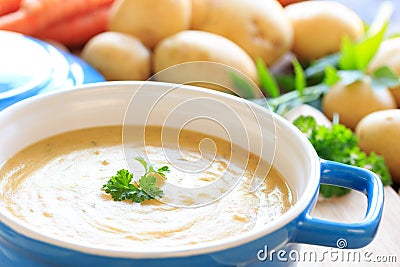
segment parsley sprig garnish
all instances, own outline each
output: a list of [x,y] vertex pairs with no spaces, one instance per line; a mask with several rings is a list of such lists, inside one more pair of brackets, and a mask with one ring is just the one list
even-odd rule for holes
[[[350,129],[339,123],[334,123],[331,128],[320,125],[318,125],[314,118],[310,116],[301,116],[292,123],[306,135],[320,157],[324,159],[343,163],[368,169],[379,175],[384,185],[390,185],[392,182],[390,174],[383,157],[372,152],[368,156],[365,152],[361,151],[358,145],[358,138]],[[324,197],[340,196],[346,194],[350,191],[349,189],[330,185],[321,185],[320,192]]]
[[160,168],[156,168],[150,164],[149,164],[141,157],[134,158],[145,168],[145,172],[137,182],[133,183],[132,184],[133,174],[128,171],[129,170],[123,169],[119,170],[116,175],[111,177],[107,183],[102,186],[102,190],[106,193],[111,195],[111,196],[115,201],[130,200],[136,203],[140,203],[144,201],[163,197],[163,191],[159,188],[156,185],[157,180],[156,176],[158,176],[162,179],[166,179],[165,173],[169,172],[168,166],[164,166]]

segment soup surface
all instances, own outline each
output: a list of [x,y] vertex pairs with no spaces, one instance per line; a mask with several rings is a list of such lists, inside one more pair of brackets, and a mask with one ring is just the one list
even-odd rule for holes
[[[201,243],[237,235],[252,230],[273,220],[290,208],[294,201],[291,191],[282,176],[273,167],[266,177],[258,177],[263,182],[254,190],[250,190],[250,185],[258,174],[256,167],[269,165],[240,147],[233,147],[230,142],[214,138],[195,132],[184,130],[179,134],[179,147],[173,144],[176,138],[167,138],[161,142],[161,128],[146,126],[145,145],[139,140],[122,145],[122,128],[115,126],[84,129],[65,133],[43,140],[26,148],[4,163],[0,169],[0,205],[15,217],[29,224],[29,227],[46,235],[83,244],[92,244],[104,246],[132,247],[142,250]],[[100,188],[119,170],[127,167],[126,157],[132,158],[136,156],[144,156],[153,164],[158,167],[166,165],[170,168],[165,184],[171,184],[182,189],[175,196],[169,191],[164,191],[165,195],[162,199],[145,201],[141,203],[132,203],[128,201],[115,201]],[[239,180],[232,188],[219,188],[220,196],[213,201],[205,202],[201,205],[190,206],[197,201],[184,193],[186,189],[205,188],[219,179],[233,179]],[[139,164],[132,171],[137,179],[143,172]],[[181,206],[167,203],[174,198],[179,199],[185,205]],[[133,132],[142,130],[133,128]],[[211,196],[203,193],[207,199]]]

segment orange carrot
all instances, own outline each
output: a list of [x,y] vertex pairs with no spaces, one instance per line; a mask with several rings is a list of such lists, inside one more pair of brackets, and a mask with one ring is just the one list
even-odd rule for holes
[[95,9],[84,14],[78,15],[54,25],[44,29],[33,36],[40,38],[54,40],[63,44],[70,47],[76,47],[81,46],[94,36],[106,30],[109,9],[110,5],[106,5]]
[[47,5],[49,1],[47,0],[22,0],[20,8],[23,9],[32,11],[33,10],[42,8],[42,6]]
[[[59,0],[22,0],[21,3],[21,8],[30,8],[43,5],[47,5],[52,3],[54,2],[61,1]],[[69,0],[65,0],[67,1]]]
[[299,2],[306,1],[304,0],[279,0],[279,1],[283,7],[287,6],[287,5]]
[[25,34],[32,35],[37,32],[38,32],[51,25],[57,23],[75,15],[84,13],[106,4],[110,4],[115,0],[41,0],[37,0],[36,2],[32,1],[25,3],[21,9],[13,13],[0,17],[0,30],[7,30],[19,32]]
[[9,13],[14,12],[19,9],[21,2],[21,0],[0,0],[0,16],[5,15]]

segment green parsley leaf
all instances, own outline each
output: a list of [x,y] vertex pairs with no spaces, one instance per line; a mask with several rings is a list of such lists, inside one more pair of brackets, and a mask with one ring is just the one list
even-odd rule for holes
[[292,61],[292,64],[294,68],[295,80],[295,89],[299,92],[300,96],[303,96],[304,89],[306,86],[306,79],[304,71],[301,65],[297,59],[295,57]]
[[339,61],[340,55],[339,53],[335,53],[324,57],[317,60],[312,63],[309,67],[305,69],[305,74],[307,78],[314,76],[324,74],[324,71],[325,73],[327,67],[337,67]]
[[314,86],[306,87],[303,92],[303,96],[300,96],[300,94],[297,90],[289,92],[280,96],[276,98],[269,99],[267,100],[268,106],[265,106],[265,101],[259,101],[253,100],[253,102],[270,109],[278,114],[283,115],[291,109],[304,103],[308,103],[312,101],[318,100],[322,94],[326,93],[329,88],[326,84],[319,84]]
[[357,66],[356,49],[356,45],[348,36],[344,36],[343,40],[342,41],[340,52],[339,64],[339,68],[343,70],[351,70],[358,69]]
[[274,98],[279,96],[280,94],[279,88],[273,76],[270,72],[268,68],[262,59],[258,58],[256,61],[256,66],[258,75],[260,82],[261,87],[270,97]]
[[136,157],[135,160],[139,162],[144,168],[147,172],[148,169],[148,165],[146,161],[141,157]]
[[234,72],[230,72],[229,75],[233,84],[235,87],[235,91],[236,95],[241,96],[239,97],[245,98],[247,99],[256,97],[255,88],[255,86],[252,86],[249,82],[249,81],[240,76],[236,73]]
[[388,66],[383,66],[374,71],[373,75],[368,75],[361,71],[357,70],[336,70],[333,66],[328,66],[325,71],[325,77],[324,81],[328,86],[332,86],[338,82],[338,81],[342,81],[343,86],[348,86],[355,82],[362,80],[368,76],[371,78],[372,88],[376,90],[397,87],[400,83],[399,75],[398,77]]
[[344,87],[352,84],[363,79],[367,76],[364,72],[357,70],[338,70],[332,66],[328,66],[325,70],[325,76],[324,83],[328,85],[328,86],[332,86],[338,82],[340,80]]
[[143,166],[145,170],[145,174],[141,177],[145,176],[154,175],[154,174],[159,175],[164,178],[165,178],[165,173],[171,172],[170,171],[168,166],[163,166],[157,169],[158,168],[154,168],[154,166],[150,165],[141,157],[136,157],[135,160],[137,160]]
[[157,169],[156,173],[165,178],[166,177],[165,175],[166,171],[168,174],[170,171],[168,166],[164,166],[162,167],[158,169]]
[[145,170],[145,172],[139,180],[138,183],[141,189],[144,191],[153,198],[160,197],[164,196],[163,195],[163,191],[159,189],[156,185],[157,180],[156,176],[160,176],[162,179],[166,179],[166,177],[165,173],[171,172],[170,171],[168,166],[163,166],[160,168],[155,168],[154,166],[150,165],[141,157],[136,157],[135,159],[140,163],[141,163]]
[[[358,145],[358,138],[351,130],[340,124],[334,124],[329,128],[317,124],[314,118],[310,116],[301,116],[292,123],[305,134],[315,149],[317,153],[321,158],[368,169],[379,175],[384,185],[388,185],[392,183],[390,174],[382,156],[379,156],[374,153],[367,155],[365,152],[361,151]],[[320,193],[327,198],[334,196],[340,196],[349,192],[349,189],[339,187],[330,185],[321,185],[320,189]]]
[[321,184],[320,187],[320,192],[325,198],[338,197],[345,195],[351,191],[350,189],[332,185]]
[[359,70],[339,70],[337,73],[340,78],[341,82],[344,86],[347,86],[359,81],[363,80],[366,76],[367,75],[363,72]]
[[274,75],[274,77],[280,89],[281,87],[283,91],[288,92],[295,90],[295,78],[292,74],[281,73]]
[[386,165],[384,160],[382,156],[378,155],[373,152],[372,151],[367,159],[363,164],[366,168],[380,175],[382,182],[385,185],[391,185],[392,181],[390,173],[388,168]]
[[400,82],[399,76],[397,76],[390,68],[386,66],[383,66],[374,71],[374,72],[372,76],[372,87],[375,89],[382,89],[399,86]]
[[399,38],[400,38],[400,33],[391,33],[388,37],[388,39]]
[[328,86],[332,86],[336,84],[339,80],[340,82],[341,77],[339,76],[336,68],[331,66],[327,66],[325,69],[325,74],[324,83],[328,85]]
[[156,186],[156,177],[155,177],[151,175],[146,175],[148,176],[143,176],[139,179],[138,183],[141,189],[147,194],[153,198],[160,197],[164,196],[163,195],[163,191],[157,187]]
[[306,135],[309,140],[313,134],[313,128],[314,130],[317,126],[317,123],[315,119],[313,117],[309,116],[302,116],[298,118],[292,123],[302,132],[302,133]]
[[354,43],[347,35],[342,40],[339,63],[339,68],[343,70],[356,70],[365,71],[369,63],[376,53],[385,37],[385,36],[393,10],[393,5],[389,3],[383,3],[381,6],[375,19],[371,25],[362,39]]
[[111,177],[110,179],[102,188],[105,192],[111,195],[114,200],[119,201],[130,199],[134,200],[143,198],[137,195],[141,192],[137,187],[132,184],[131,183],[133,176],[127,169],[123,169],[118,171],[116,175]]
[[155,175],[159,175],[165,179],[165,173],[170,171],[169,170],[168,166],[164,166],[158,169],[149,164],[142,158],[138,157],[139,158],[135,158],[145,169],[145,173],[139,180],[137,184],[131,183],[134,175],[125,169],[119,170],[115,176],[112,176],[108,182],[102,186],[102,190],[106,193],[111,195],[111,196],[115,201],[130,200],[136,203],[140,203],[146,200],[150,200],[159,197],[163,197],[163,191],[156,186],[157,179],[156,179]]

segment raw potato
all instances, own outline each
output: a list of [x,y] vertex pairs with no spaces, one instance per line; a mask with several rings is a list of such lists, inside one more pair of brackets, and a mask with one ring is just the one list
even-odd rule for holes
[[104,32],[94,37],[87,43],[83,49],[81,57],[99,71],[108,80],[147,80],[151,74],[151,53],[138,39],[130,35],[116,32]]
[[[237,45],[231,41],[221,36],[207,32],[190,30],[188,31],[183,31],[167,38],[160,42],[154,51],[153,60],[153,69],[155,73],[177,64],[196,61],[206,61],[220,63],[227,65],[236,69],[243,73],[256,83],[257,81],[257,73],[255,65],[252,59]],[[201,75],[206,72],[212,75],[216,73],[210,68],[203,69],[204,64],[198,64],[199,69],[194,68],[186,74],[182,72],[181,80],[185,80],[191,72],[195,76],[197,72]],[[207,82],[214,81],[211,77]]]
[[[396,74],[400,76],[400,38],[394,38],[392,39],[388,39],[382,42],[381,46],[380,46],[378,51],[374,57],[371,61],[368,67],[369,74],[371,73],[380,67],[387,66],[393,70]],[[400,107],[400,86],[395,87],[390,90],[394,97],[396,101],[398,107]]]
[[260,58],[264,60],[267,65],[271,65],[279,59],[284,54],[290,50],[292,43],[292,27],[281,6],[276,0],[192,0],[192,28],[196,30],[200,30],[214,33],[225,37],[233,41],[241,47],[254,59]]
[[117,0],[111,8],[108,29],[112,31],[127,33],[137,37],[149,48],[153,48],[158,42],[166,37],[183,30],[189,29],[191,20],[191,4],[190,0]]
[[371,80],[366,78],[366,79],[354,83],[345,87],[339,82],[330,88],[328,92],[324,96],[322,102],[322,107],[324,112],[331,121],[334,113],[339,113],[339,122],[350,128],[354,129],[360,120],[365,116],[375,111],[396,108],[395,100],[387,89],[373,90],[371,87]]
[[375,153],[383,156],[389,168],[393,181],[400,183],[400,139],[400,110],[396,109],[392,109],[390,110],[379,111],[368,115],[360,121],[356,128],[356,133],[359,138],[359,145],[361,149],[368,153],[373,151]]
[[360,17],[354,12],[342,4],[331,1],[308,1],[297,3],[290,5],[285,8],[286,13],[292,22],[294,31],[294,39],[292,51],[301,59],[306,60],[310,60],[317,59],[329,54],[334,53],[339,51],[343,36],[347,36],[353,40],[360,38],[364,32],[364,26]]

